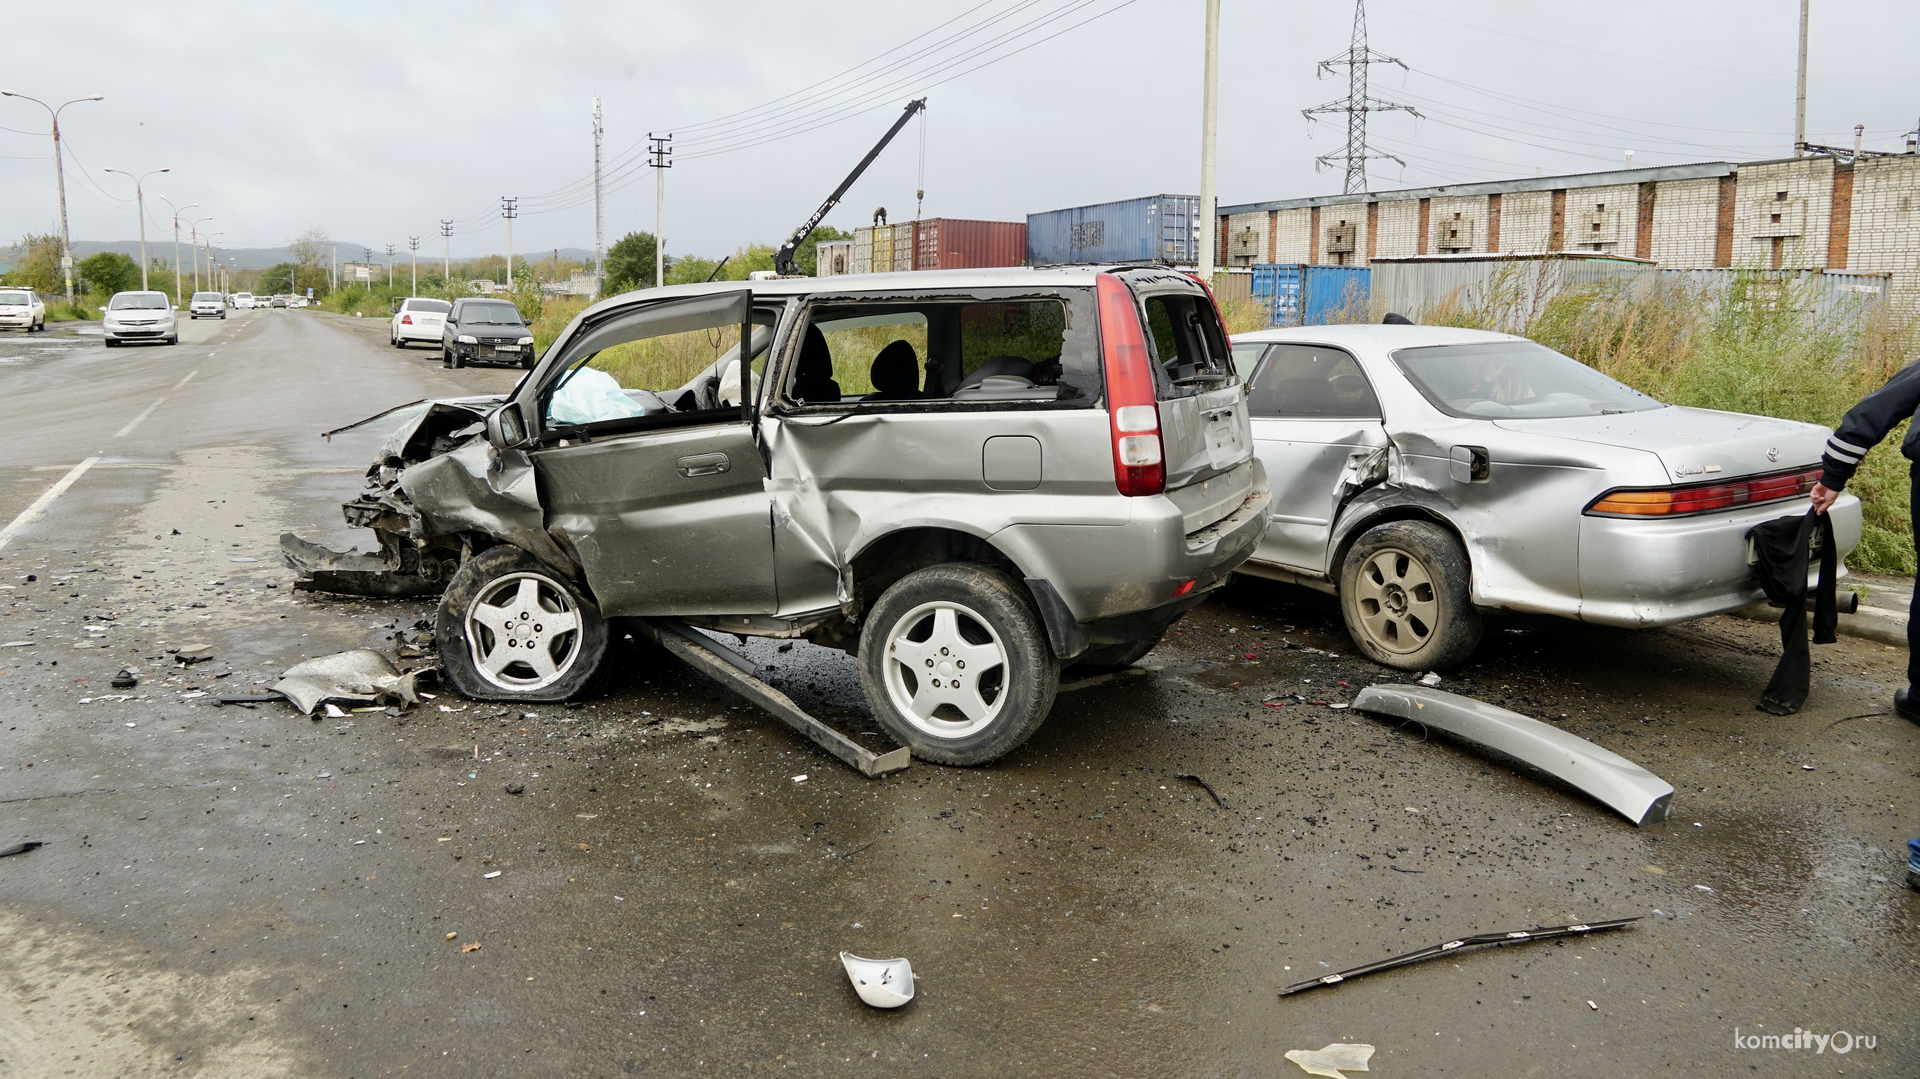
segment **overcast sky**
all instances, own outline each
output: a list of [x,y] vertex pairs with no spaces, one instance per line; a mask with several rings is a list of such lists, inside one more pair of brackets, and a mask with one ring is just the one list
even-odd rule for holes
[[[970,0],[571,4],[405,3],[106,4],[72,1],[11,8],[0,85],[53,102],[102,93],[63,112],[73,239],[133,239],[132,182],[102,169],[173,169],[148,181],[149,242],[171,233],[163,195],[213,217],[223,246],[277,246],[312,224],[342,241],[380,246],[421,236],[423,256],[439,254],[438,220],[456,219],[455,258],[505,250],[499,196],[521,196],[516,251],[592,246],[590,98],[604,99],[607,155],[606,240],[654,225],[653,177],[633,151],[650,130],[678,134],[676,164],[667,174],[665,231],[669,253],[722,254],[745,242],[777,242],[807,216],[915,95],[926,94],[924,215],[1019,220],[1030,212],[1162,192],[1198,193],[1204,0]],[[1636,164],[1784,157],[1792,144],[1796,0],[1446,0],[1371,0],[1371,45],[1411,68],[1373,67],[1374,96],[1420,107],[1426,119],[1390,112],[1372,118],[1375,147],[1407,160],[1371,164],[1371,189],[1608,169],[1634,149]],[[1351,4],[1224,0],[1218,193],[1223,204],[1339,191],[1339,173],[1315,173],[1314,156],[1341,149],[1343,123],[1308,124],[1299,111],[1343,96],[1346,78],[1316,79],[1316,61],[1346,52]],[[1813,0],[1809,140],[1851,144],[1853,124],[1866,124],[1866,146],[1898,148],[1920,118],[1920,71],[1909,59],[1920,34],[1920,4],[1909,0]],[[0,243],[57,222],[46,112],[0,97]],[[884,204],[894,220],[911,219],[921,155],[916,121],[853,189],[827,222],[851,230]]]

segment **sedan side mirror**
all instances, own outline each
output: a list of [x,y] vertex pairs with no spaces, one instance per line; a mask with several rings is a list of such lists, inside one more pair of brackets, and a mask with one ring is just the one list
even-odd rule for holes
[[99,311],[103,312],[107,311],[107,307],[103,305],[98,307]]

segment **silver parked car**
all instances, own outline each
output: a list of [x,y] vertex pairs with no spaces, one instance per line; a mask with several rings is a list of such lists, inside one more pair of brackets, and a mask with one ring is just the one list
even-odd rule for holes
[[[1164,269],[1075,269],[921,272],[678,286],[616,296],[580,314],[508,397],[418,405],[370,469],[368,491],[345,507],[348,522],[375,529],[382,555],[334,554],[289,536],[282,545],[307,587],[388,595],[443,590],[436,633],[448,678],[469,697],[558,701],[590,693],[607,670],[608,618],[658,616],[731,633],[804,639],[853,652],[871,714],[918,757],[956,765],[989,762],[1026,740],[1050,710],[1061,666],[1131,664],[1253,552],[1267,526],[1268,485],[1252,447],[1244,393],[1211,297],[1193,279]],[[743,339],[751,375],[739,371]]]
[[[1828,431],[1820,426],[1764,417],[1665,405],[1542,345],[1507,334],[1433,327],[1384,325],[1304,327],[1253,332],[1233,338],[1234,363],[1247,382],[1255,445],[1274,489],[1272,528],[1244,572],[1337,593],[1352,639],[1374,661],[1406,670],[1440,669],[1463,661],[1478,644],[1484,610],[1538,613],[1621,627],[1661,626],[1763,602],[1747,535],[1757,523],[1806,511]],[[1861,538],[1860,502],[1846,494],[1831,511],[1842,558]]]

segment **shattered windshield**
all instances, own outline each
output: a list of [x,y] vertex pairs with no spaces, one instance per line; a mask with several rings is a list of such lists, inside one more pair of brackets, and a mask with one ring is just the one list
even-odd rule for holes
[[109,306],[111,310],[165,310],[170,306],[167,297],[160,293],[127,293],[117,295],[112,299]]
[[520,325],[521,321],[517,309],[506,304],[486,304],[484,305],[471,305],[463,310],[460,321],[464,324]]
[[1636,412],[1666,407],[1663,403],[1555,351],[1530,341],[1488,341],[1397,350],[1391,355],[1406,377],[1434,406],[1449,415],[1470,418],[1561,418]]

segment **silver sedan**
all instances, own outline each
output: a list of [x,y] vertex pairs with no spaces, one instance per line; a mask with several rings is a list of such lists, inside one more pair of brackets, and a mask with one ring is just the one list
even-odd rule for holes
[[[1290,327],[1234,337],[1234,363],[1248,387],[1252,433],[1273,490],[1271,528],[1243,573],[1306,585],[1339,596],[1347,628],[1360,649],[1379,663],[1407,670],[1443,669],[1467,659],[1480,640],[1482,611],[1525,612],[1629,628],[1667,625],[1762,602],[1747,533],[1762,521],[1806,512],[1828,429],[1812,424],[1664,404],[1528,339],[1494,332],[1402,325]],[[1861,504],[1849,493],[1831,511],[1842,559],[1861,538]]]

